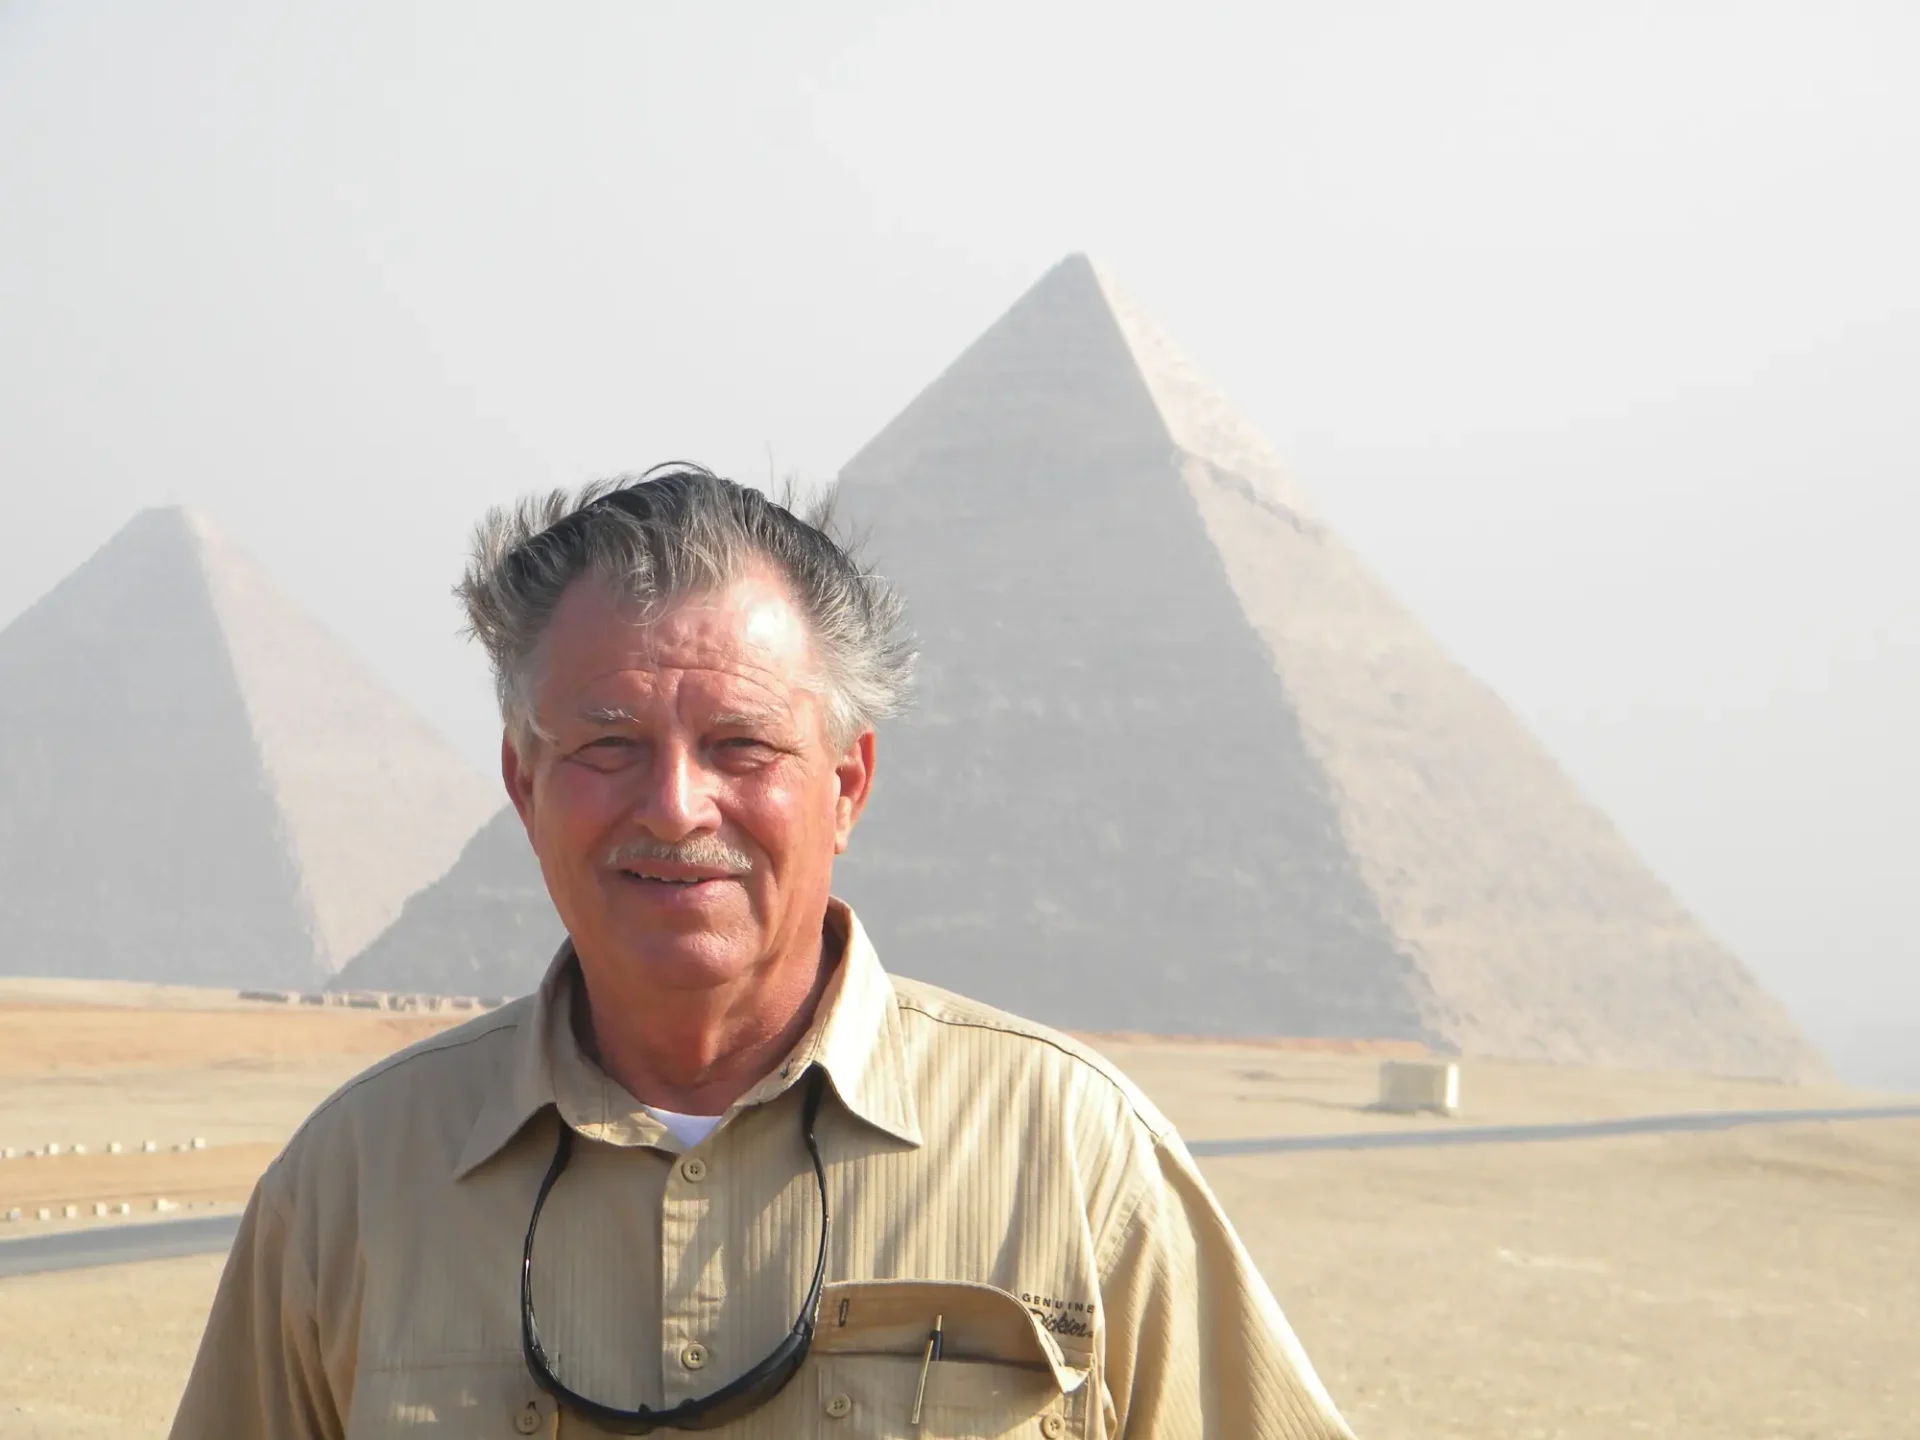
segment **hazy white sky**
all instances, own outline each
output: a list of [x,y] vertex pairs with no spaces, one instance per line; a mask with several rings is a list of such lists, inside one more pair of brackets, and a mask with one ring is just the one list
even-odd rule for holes
[[1843,1062],[1920,1085],[1920,968],[1913,831],[1920,819],[1920,563],[1920,36],[1920,9],[1901,3],[1331,4],[672,4],[0,3],[0,625],[14,617],[144,505],[185,501],[211,514],[483,766],[497,736],[478,655],[456,643],[449,588],[476,513],[521,490],[684,456],[751,479],[774,469],[823,480],[1055,259],[1090,250],[1274,440],[1323,510],[1453,651],[1507,697],[1665,876]]

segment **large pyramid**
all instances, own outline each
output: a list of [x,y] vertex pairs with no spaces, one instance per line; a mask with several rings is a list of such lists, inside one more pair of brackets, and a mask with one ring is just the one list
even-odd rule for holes
[[176,508],[141,512],[88,561],[0,633],[0,973],[121,978],[228,986],[306,987],[320,984],[391,921],[408,895],[444,871],[495,805],[495,793],[426,726],[199,517]]
[[[893,968],[1069,1028],[1199,1034],[1400,1038],[1475,1053],[1770,1075],[1811,1074],[1820,1062],[1782,1010],[1691,918],[1493,694],[1456,665],[1313,515],[1264,444],[1083,257],[1053,269],[841,472],[843,514],[870,533],[870,556],[903,587],[923,648],[921,695],[913,715],[882,733],[877,795],[836,875]],[[558,926],[510,813],[341,980],[343,984],[510,993],[536,984]]]
[[1082,256],[1053,269],[841,472],[843,512],[871,532],[871,556],[904,590],[925,657],[916,713],[882,737],[877,795],[837,879],[894,967],[1061,1025],[1094,1030],[1408,1038],[1463,1052],[1774,1075],[1816,1071],[1820,1062],[1779,1005],[1688,915],[1493,693],[1453,662],[1302,501],[1269,448]]

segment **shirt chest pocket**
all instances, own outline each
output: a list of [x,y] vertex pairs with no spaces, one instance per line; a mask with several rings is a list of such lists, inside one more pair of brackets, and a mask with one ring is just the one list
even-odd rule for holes
[[[1093,1440],[1095,1378],[1088,1369],[1071,1362],[1018,1297],[990,1285],[890,1279],[829,1285],[823,1298],[809,1366],[824,1435],[892,1440]],[[928,1360],[928,1343],[938,1325],[938,1358]]]

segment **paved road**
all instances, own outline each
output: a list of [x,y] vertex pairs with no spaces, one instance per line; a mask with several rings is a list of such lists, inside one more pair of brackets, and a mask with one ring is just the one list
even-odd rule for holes
[[[1862,1108],[1731,1111],[1640,1116],[1606,1120],[1519,1125],[1475,1126],[1193,1141],[1188,1148],[1198,1157],[1217,1157],[1332,1150],[1368,1150],[1482,1144],[1525,1143],[1661,1133],[1719,1131],[1756,1125],[1920,1118],[1920,1104]],[[224,1215],[82,1230],[0,1241],[0,1277],[193,1255],[224,1253],[231,1245],[240,1217]]]
[[1332,1134],[1310,1134],[1189,1142],[1189,1149],[1195,1156],[1222,1157],[1304,1151],[1393,1149],[1410,1147],[1539,1142],[1662,1133],[1718,1131],[1767,1124],[1920,1118],[1920,1104],[1836,1109],[1792,1109],[1680,1113],[1588,1121],[1514,1125],[1474,1126]]
[[231,1214],[127,1225],[106,1226],[0,1241],[0,1277],[185,1256],[224,1253],[230,1246],[239,1224],[239,1216]]

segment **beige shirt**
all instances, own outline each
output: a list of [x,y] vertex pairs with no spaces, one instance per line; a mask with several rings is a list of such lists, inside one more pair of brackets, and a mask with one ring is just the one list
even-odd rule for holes
[[[1067,1037],[884,971],[852,913],[836,901],[828,923],[846,945],[813,1027],[785,1063],[739,1100],[713,1134],[689,1152],[580,1050],[569,1019],[579,965],[564,948],[537,994],[401,1052],[351,1082],[315,1112],[256,1186],[172,1430],[175,1440],[313,1440],[318,1437],[601,1435],[537,1388],[521,1356],[519,1289],[523,1236],[562,1121],[582,1136],[541,1217],[532,1275],[542,1338],[564,1384],[607,1405],[662,1407],[715,1390],[771,1353],[791,1328],[813,1272],[821,1224],[819,1190],[801,1138],[802,1078],[817,1065],[829,1081],[817,1125],[832,1209],[827,1287],[809,1360],[768,1406],[711,1434],[728,1440],[887,1436],[1299,1440],[1350,1436],[1281,1313],[1168,1121],[1107,1062]],[[943,1354],[927,1370],[919,1425],[909,1423],[934,1317],[942,1320]]]

